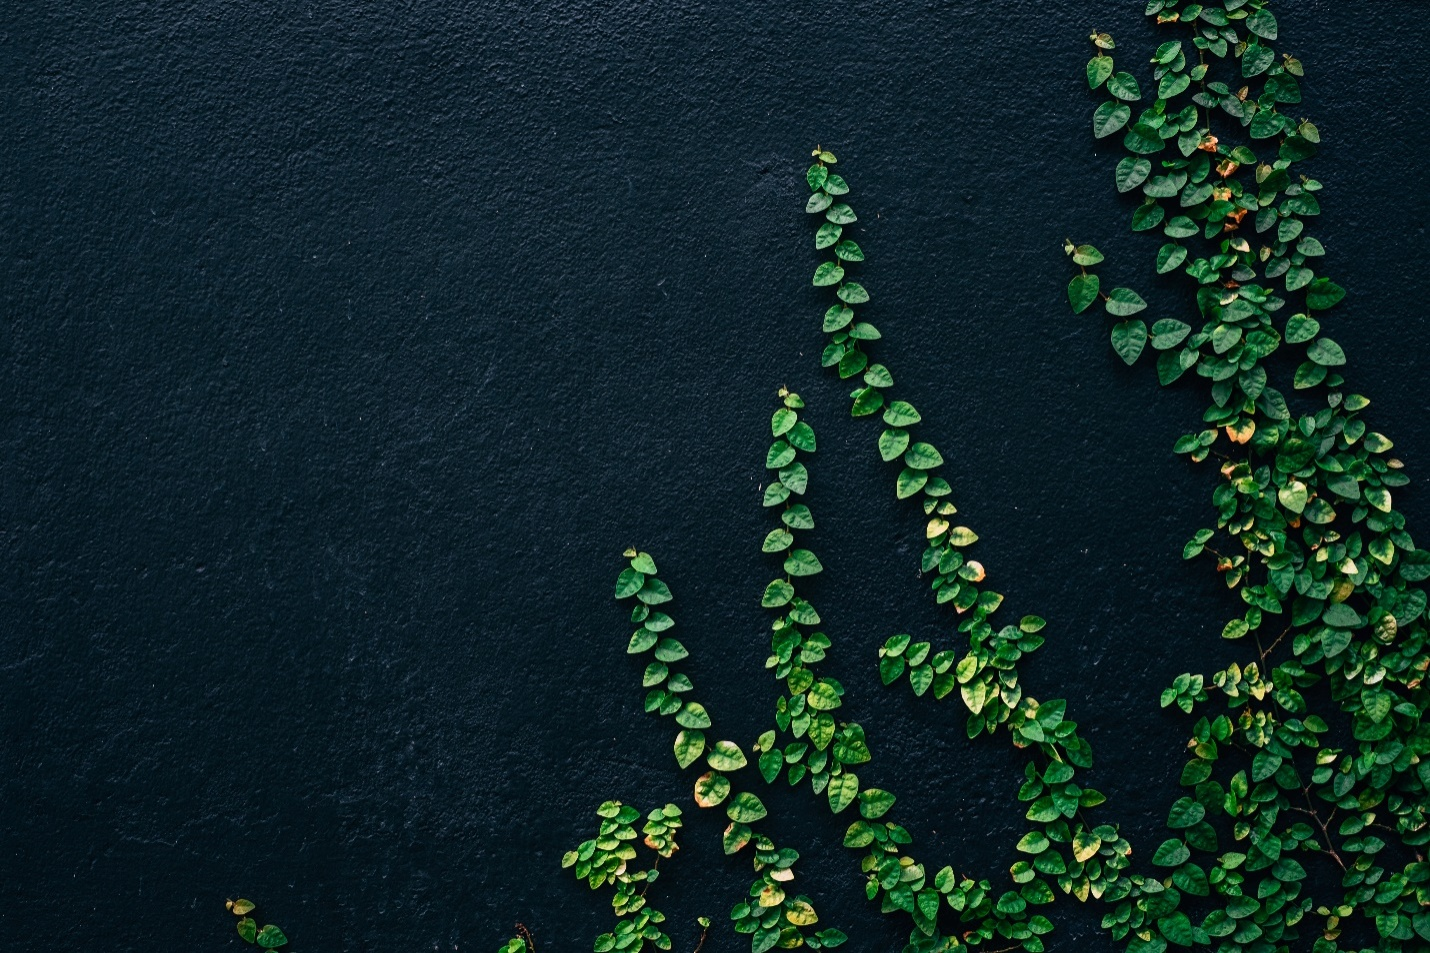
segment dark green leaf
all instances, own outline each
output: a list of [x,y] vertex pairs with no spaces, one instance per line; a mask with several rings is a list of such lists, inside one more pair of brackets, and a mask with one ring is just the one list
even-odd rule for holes
[[1147,306],[1145,301],[1135,292],[1130,289],[1118,287],[1109,292],[1105,306],[1108,313],[1120,317],[1126,317],[1144,310]]
[[1093,128],[1096,137],[1102,138],[1112,134],[1123,128],[1131,117],[1131,110],[1126,104],[1113,101],[1102,103],[1095,111],[1093,118]]
[[1140,185],[1147,179],[1152,169],[1150,161],[1144,158],[1136,158],[1128,156],[1119,161],[1115,173],[1115,182],[1119,192],[1128,192]]
[[1148,337],[1147,328],[1141,319],[1120,322],[1112,327],[1111,339],[1114,350],[1128,366],[1133,364],[1144,348]]
[[1100,286],[1100,280],[1096,274],[1080,274],[1074,276],[1069,283],[1067,291],[1069,301],[1074,313],[1080,313],[1084,311],[1097,299]]
[[917,442],[912,444],[904,455],[904,462],[909,468],[917,470],[928,470],[933,469],[943,464],[944,460],[942,456],[936,448],[928,443]]
[[1135,101],[1141,98],[1140,88],[1135,78],[1127,72],[1118,72],[1107,80],[1107,91],[1119,99],[1130,101]]
[[808,576],[816,574],[822,571],[822,565],[814,553],[804,549],[794,549],[784,561],[784,569],[790,576]]
[[1113,58],[1100,54],[1089,61],[1086,68],[1086,74],[1089,88],[1094,89],[1098,87],[1112,75],[1114,67]]
[[268,924],[258,931],[255,941],[259,947],[266,949],[273,949],[287,944],[288,940],[281,930],[276,925]]

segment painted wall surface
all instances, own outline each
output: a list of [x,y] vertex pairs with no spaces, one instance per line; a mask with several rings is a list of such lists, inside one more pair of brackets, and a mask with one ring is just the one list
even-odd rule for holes
[[[689,803],[665,725],[647,717],[612,583],[627,544],[650,550],[672,586],[697,685],[731,735],[747,743],[768,723],[777,688],[764,670],[762,466],[776,387],[801,391],[820,439],[810,495],[825,572],[811,587],[836,647],[826,670],[842,681],[876,753],[865,780],[896,791],[923,858],[1000,878],[1011,861],[1021,766],[1003,740],[966,743],[957,709],[879,687],[874,648],[895,631],[947,638],[949,625],[916,578],[919,526],[895,500],[869,430],[846,419],[846,388],[818,368],[821,310],[802,173],[815,142],[834,148],[853,187],[881,355],[947,455],[957,503],[1011,615],[1046,615],[1050,642],[1025,668],[1030,691],[1067,699],[1099,756],[1092,778],[1144,858],[1161,839],[1188,722],[1157,709],[1158,691],[1182,670],[1212,670],[1233,656],[1216,634],[1235,604],[1208,566],[1182,564],[1181,543],[1209,517],[1214,473],[1170,454],[1175,437],[1198,426],[1202,395],[1116,360],[1100,317],[1067,313],[1063,238],[1094,242],[1108,254],[1107,276],[1145,289],[1159,318],[1186,308],[1177,284],[1148,281],[1154,241],[1129,234],[1082,76],[1090,28],[1113,31],[1133,64],[1156,42],[1137,2],[862,4],[495,2],[15,3],[0,16],[6,132],[0,147],[0,708],[3,733],[0,916],[8,949],[236,949],[225,896],[252,895],[304,950],[492,950],[520,918],[545,950],[583,950],[612,920],[605,904],[558,869],[561,852],[586,837],[601,799]],[[1279,45],[1307,63],[1305,114],[1319,123],[1327,272],[1350,291],[1330,327],[1350,355],[1348,375],[1417,478],[1430,471],[1425,291],[1430,21],[1418,3],[1284,0]],[[777,836],[803,852],[803,885],[858,950],[896,949],[903,929],[869,909],[839,819],[786,791],[770,795]],[[749,880],[747,859],[720,856],[717,818],[700,817],[656,891],[687,951],[701,912],[721,922]],[[1059,905],[1052,951],[1110,950],[1092,910]],[[1430,533],[1430,498],[1415,484],[1396,498],[1422,536]],[[747,949],[726,927],[705,945],[710,953]]]

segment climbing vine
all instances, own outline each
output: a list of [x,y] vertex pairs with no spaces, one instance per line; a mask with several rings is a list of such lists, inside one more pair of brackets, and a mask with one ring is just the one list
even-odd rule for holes
[[[866,255],[852,233],[858,220],[833,153],[817,147],[806,175],[818,262],[811,281],[832,296],[823,315],[823,365],[851,385],[851,416],[872,422],[873,443],[925,535],[919,568],[937,605],[950,607],[948,640],[919,641],[895,632],[876,650],[880,678],[931,702],[960,701],[968,739],[1003,738],[1027,758],[1019,790],[1028,827],[1010,847],[1007,883],[947,865],[934,872],[913,856],[910,831],[891,819],[895,794],[862,784],[856,770],[875,756],[843,685],[818,670],[835,645],[801,586],[824,569],[814,546],[815,516],[806,501],[817,440],[799,395],[782,388],[772,416],[763,503],[773,518],[760,550],[777,569],[759,599],[772,618],[768,667],[781,686],[770,727],[747,747],[720,737],[679,663],[689,657],[666,610],[673,598],[649,553],[628,551],[614,594],[632,605],[629,653],[644,659],[645,711],[675,720],[674,758],[693,774],[693,803],[725,812],[724,852],[750,856],[755,877],[729,917],[753,950],[836,947],[846,940],[795,887],[798,852],[760,830],[769,815],[758,785],[805,787],[836,815],[855,810],[843,844],[857,853],[869,900],[910,925],[907,953],[962,949],[1042,953],[1057,893],[1100,906],[1102,927],[1134,953],[1206,946],[1220,953],[1278,953],[1309,942],[1313,952],[1423,950],[1430,939],[1430,867],[1424,855],[1430,776],[1424,579],[1430,576],[1430,555],[1416,548],[1390,495],[1408,481],[1390,443],[1361,417],[1370,401],[1345,389],[1345,355],[1320,324],[1346,291],[1318,271],[1325,247],[1305,229],[1320,212],[1320,183],[1298,173],[1321,139],[1316,126],[1280,111],[1301,101],[1302,63],[1273,49],[1279,26],[1265,0],[1205,4],[1151,0],[1146,13],[1172,35],[1151,55],[1150,106],[1134,73],[1117,69],[1113,37],[1094,31],[1086,83],[1108,97],[1092,113],[1095,137],[1121,136],[1126,155],[1114,167],[1116,189],[1143,196],[1131,217],[1134,232],[1162,232],[1155,273],[1189,278],[1200,326],[1172,317],[1146,324],[1144,298],[1129,287],[1102,288],[1103,254],[1090,244],[1065,243],[1075,268],[1067,293],[1076,314],[1102,302],[1116,355],[1134,365],[1150,343],[1162,385],[1201,378],[1210,398],[1200,429],[1179,439],[1174,451],[1217,466],[1213,525],[1193,532],[1183,556],[1209,559],[1246,606],[1221,632],[1246,648],[1244,658],[1215,673],[1181,673],[1159,701],[1190,716],[1181,796],[1168,808],[1166,841],[1136,856],[1085,777],[1094,755],[1063,699],[1040,700],[1025,686],[1019,666],[1044,643],[1046,622],[1033,614],[1008,622],[997,615],[1004,600],[976,555],[977,532],[960,522],[944,460],[919,410],[895,395],[894,373],[875,359],[881,332],[860,314],[871,294],[856,274]],[[656,860],[635,870],[638,811],[613,800],[601,806],[599,831],[562,860],[594,889],[613,885],[617,928],[597,938],[595,951],[673,948],[661,914],[645,903],[661,859],[672,857],[682,814],[673,804],[649,813],[642,833]],[[525,932],[501,950],[535,949]]]
[[1079,270],[1068,285],[1069,302],[1079,314],[1101,300],[1115,353],[1133,365],[1151,343],[1161,384],[1170,385],[1192,372],[1211,397],[1199,429],[1177,440],[1175,452],[1216,466],[1215,525],[1195,530],[1183,553],[1188,560],[1208,558],[1246,607],[1221,630],[1223,638],[1248,646],[1244,658],[1209,676],[1184,672],[1162,695],[1161,703],[1194,715],[1181,782],[1188,792],[1168,809],[1169,837],[1151,859],[1168,873],[1160,892],[1128,896],[1104,921],[1137,952],[1217,943],[1219,950],[1281,950],[1307,933],[1315,953],[1347,949],[1410,950],[1430,941],[1430,867],[1425,858],[1430,732],[1425,725],[1427,656],[1423,581],[1430,575],[1430,554],[1416,548],[1391,493],[1408,482],[1389,439],[1370,429],[1363,415],[1370,403],[1345,385],[1346,353],[1322,328],[1346,292],[1321,271],[1326,248],[1308,229],[1321,210],[1322,184],[1299,171],[1322,140],[1316,124],[1282,110],[1301,105],[1302,62],[1277,49],[1279,22],[1263,0],[1202,4],[1152,0],[1146,12],[1175,33],[1153,52],[1150,105],[1133,74],[1115,69],[1113,37],[1094,32],[1086,82],[1109,96],[1092,114],[1095,137],[1121,135],[1124,151],[1112,174],[1118,192],[1140,195],[1131,228],[1166,238],[1154,255],[1157,274],[1184,276],[1195,295],[1196,321],[1141,319],[1147,302],[1129,287],[1101,288],[1099,250],[1070,242],[1064,247]]
[[235,900],[227,900],[225,904],[226,909],[239,918],[235,923],[238,934],[244,941],[265,950],[275,949],[287,945],[288,939],[281,929],[273,924],[266,924],[261,927],[251,914],[257,911],[256,903],[247,899],[242,898]]

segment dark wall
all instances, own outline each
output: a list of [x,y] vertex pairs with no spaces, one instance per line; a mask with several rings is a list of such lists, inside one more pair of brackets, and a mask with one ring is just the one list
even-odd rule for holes
[[[1136,0],[862,5],[735,3],[140,3],[13,4],[0,24],[6,130],[0,147],[4,322],[0,322],[0,704],[4,729],[1,919],[10,949],[223,949],[239,944],[222,899],[253,896],[304,950],[492,950],[521,918],[544,949],[585,950],[610,910],[558,868],[561,852],[587,836],[600,800],[689,804],[665,725],[647,717],[611,585],[629,543],[655,553],[671,586],[698,689],[727,733],[747,744],[769,721],[776,687],[764,669],[762,466],[776,387],[803,392],[820,439],[811,495],[826,572],[811,588],[836,645],[830,664],[876,752],[865,779],[896,791],[922,859],[1004,877],[1021,817],[1013,798],[1021,766],[1003,740],[966,743],[957,709],[878,687],[874,647],[897,630],[949,638],[915,574],[920,537],[864,427],[847,420],[845,388],[817,367],[822,334],[802,171],[816,141],[836,150],[854,191],[880,353],[950,459],[956,500],[1010,613],[1046,615],[1050,642],[1025,669],[1036,696],[1064,696],[1098,752],[1095,780],[1144,859],[1158,841],[1188,723],[1156,708],[1170,677],[1229,658],[1217,632],[1234,605],[1207,566],[1181,563],[1180,544],[1210,517],[1212,474],[1170,454],[1174,438],[1198,425],[1203,396],[1115,359],[1101,318],[1067,313],[1062,238],[1093,242],[1109,254],[1108,277],[1140,286],[1168,316],[1185,300],[1147,279],[1154,242],[1131,235],[1111,182],[1112,148],[1094,144],[1083,70],[1091,27],[1115,32],[1124,67],[1143,62],[1154,41]],[[1425,314],[1427,21],[1411,3],[1282,2],[1280,45],[1307,63],[1305,113],[1319,123],[1327,271],[1350,291],[1332,332],[1351,355],[1348,374],[1417,475],[1429,446]],[[775,834],[805,854],[802,882],[856,949],[893,949],[903,930],[870,910],[838,820],[800,796],[772,795]],[[655,893],[688,951],[700,912],[717,918],[709,953],[746,949],[724,917],[749,881],[748,860],[721,857],[715,817],[701,817]],[[1110,949],[1091,910],[1059,906],[1053,951]],[[1430,500],[1414,486],[1396,498],[1415,526],[1430,526]]]

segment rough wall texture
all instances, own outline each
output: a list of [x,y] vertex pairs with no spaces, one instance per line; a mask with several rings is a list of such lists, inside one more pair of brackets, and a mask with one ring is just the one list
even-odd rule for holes
[[[897,792],[925,858],[999,875],[1010,861],[1019,766],[1002,742],[965,743],[955,711],[878,688],[873,649],[890,633],[947,631],[914,575],[919,538],[863,428],[846,420],[844,388],[818,370],[820,311],[801,174],[812,144],[834,147],[855,190],[882,354],[950,457],[957,499],[1010,610],[1048,616],[1050,642],[1026,671],[1039,697],[1066,696],[1100,756],[1094,780],[1145,857],[1171,798],[1185,723],[1156,709],[1157,692],[1178,672],[1224,659],[1217,632],[1232,603],[1209,572],[1181,564],[1180,543],[1208,519],[1211,478],[1168,451],[1199,420],[1200,397],[1115,360],[1100,319],[1066,313],[1064,236],[1099,244],[1117,275],[1145,286],[1150,243],[1131,235],[1087,123],[1093,103],[1081,79],[1090,27],[1113,31],[1133,55],[1151,40],[1137,2],[782,5],[764,3],[141,2],[13,5],[2,20],[6,131],[0,150],[4,320],[0,325],[0,701],[4,730],[1,917],[11,949],[226,948],[237,943],[222,898],[256,896],[302,950],[492,949],[520,917],[550,949],[583,950],[610,915],[557,867],[561,851],[586,836],[597,801],[685,802],[665,728],[644,717],[623,615],[609,597],[620,549],[634,541],[657,555],[672,586],[701,692],[738,739],[751,739],[770,717],[758,485],[775,387],[802,391],[821,439],[811,492],[827,574],[813,588],[837,646],[829,670],[846,684],[876,753],[867,778]],[[1430,442],[1425,389],[1426,127],[1421,118],[1430,24],[1410,3],[1286,2],[1280,43],[1308,64],[1305,112],[1320,124],[1328,269],[1351,293],[1333,321],[1373,420],[1423,478]],[[778,834],[804,852],[807,889],[862,949],[893,949],[901,930],[868,909],[837,818],[774,795]],[[747,862],[720,856],[714,818],[699,818],[659,892],[688,950],[697,913],[723,918],[747,881]],[[1107,950],[1093,911],[1061,907],[1052,950]],[[1430,502],[1415,488],[1397,497],[1422,535],[1430,533]],[[713,953],[747,948],[726,929],[705,946]],[[1184,302],[1167,285],[1155,304],[1167,315]]]

